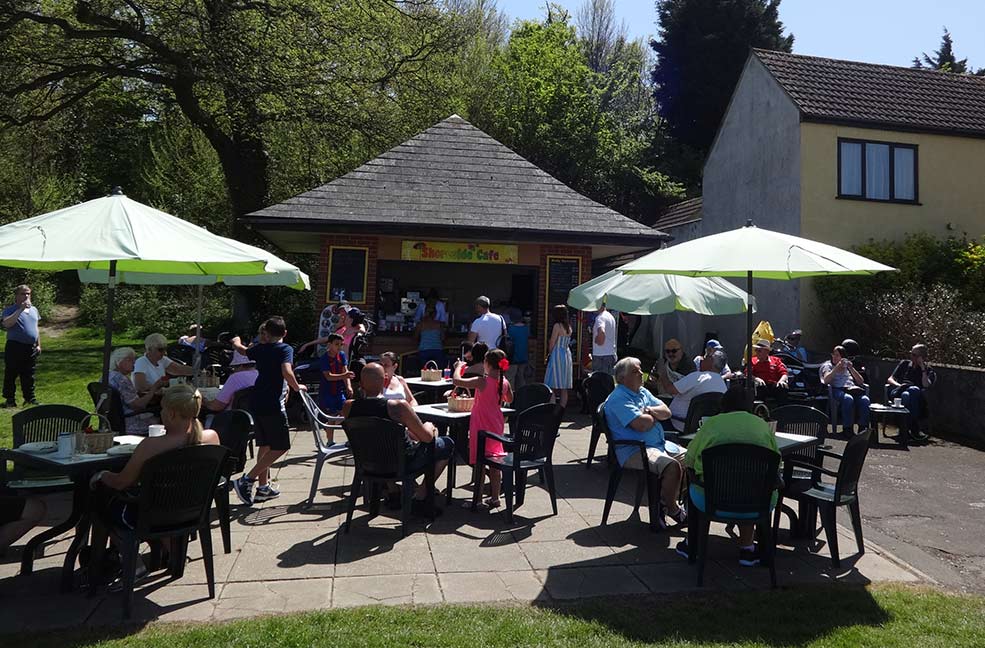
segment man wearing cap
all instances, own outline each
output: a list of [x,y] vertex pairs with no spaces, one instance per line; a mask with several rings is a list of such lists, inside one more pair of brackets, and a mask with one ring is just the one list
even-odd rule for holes
[[702,363],[705,358],[712,357],[716,352],[720,352],[725,359],[725,361],[720,373],[724,378],[732,373],[727,361],[727,355],[723,346],[717,339],[709,339],[706,343],[703,355],[695,356],[694,361],[695,368],[700,371]]
[[799,329],[795,329],[786,336],[786,341],[791,348],[791,354],[798,359],[805,363],[808,363],[808,353],[806,348],[801,345],[802,331]]
[[232,372],[222,387],[214,400],[206,400],[202,403],[206,409],[213,412],[219,412],[230,409],[237,392],[245,388],[253,387],[258,374],[254,361],[235,350],[229,367]]
[[475,302],[475,309],[478,317],[472,322],[468,336],[469,343],[473,344],[477,342],[486,344],[490,349],[498,348],[500,339],[506,330],[505,320],[500,316],[490,311],[490,299],[485,296],[479,296]]
[[752,370],[758,394],[772,396],[785,401],[788,386],[787,368],[779,357],[770,355],[771,346],[769,342],[761,339],[754,345],[754,355],[752,359]]

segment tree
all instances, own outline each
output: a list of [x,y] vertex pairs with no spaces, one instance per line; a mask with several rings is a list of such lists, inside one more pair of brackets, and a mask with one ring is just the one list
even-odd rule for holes
[[751,47],[791,52],[794,38],[783,34],[783,25],[778,18],[779,0],[658,0],[659,39],[650,42],[657,58],[652,74],[658,108],[672,136],[681,144],[694,150],[700,158],[707,155]]
[[335,124],[350,132],[390,142],[393,128],[406,129],[408,120],[400,115],[402,96],[427,92],[432,57],[455,48],[475,29],[465,15],[444,11],[437,0],[191,0],[184,2],[141,0],[69,1],[43,4],[31,0],[9,0],[0,6],[0,124],[23,125],[46,121],[80,103],[112,82],[122,83],[128,92],[142,94],[148,118],[174,105],[205,138],[218,156],[234,216],[264,207],[270,200],[269,132],[280,124],[306,120]]
[[977,76],[985,76],[985,68],[981,68],[976,71],[972,72],[968,65],[968,58],[957,59],[953,50],[953,41],[948,29],[944,26],[940,48],[931,56],[925,52],[920,56],[914,57],[911,67],[921,69],[930,69],[959,74],[973,74]]
[[589,67],[595,72],[600,73],[605,71],[612,58],[614,49],[628,40],[625,23],[616,23],[614,0],[585,0],[577,11],[576,28]]

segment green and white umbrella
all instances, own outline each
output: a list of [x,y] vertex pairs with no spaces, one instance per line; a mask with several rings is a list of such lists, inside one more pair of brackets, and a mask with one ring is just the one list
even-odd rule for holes
[[[166,283],[162,277],[172,275],[175,284],[210,284],[219,281],[234,283],[233,277],[251,278],[256,282],[269,280],[266,275],[277,275],[290,286],[307,285],[307,277],[285,270],[285,261],[270,268],[273,256],[262,250],[211,233],[186,221],[128,198],[116,187],[112,195],[8,224],[0,227],[0,265],[18,268],[46,270],[76,270],[91,280],[107,284],[107,310],[102,379],[105,386],[108,378],[108,363],[112,340],[112,323],[115,286],[124,275],[133,283],[140,283],[139,278],[157,279],[157,283]],[[270,285],[265,282],[239,285]]]
[[[695,277],[745,277],[747,281],[746,291],[752,300],[754,279],[789,280],[807,277],[839,275],[870,275],[895,269],[850,252],[826,244],[787,234],[758,228],[749,219],[745,227],[689,241],[658,250],[622,266],[620,270],[627,274],[668,274]],[[751,363],[747,360],[747,389],[751,404],[752,396]],[[751,338],[753,329],[751,308],[747,312],[747,341]]]
[[569,292],[568,305],[579,310],[588,311],[598,310],[603,304],[613,310],[630,314],[645,315],[660,315],[680,311],[692,312],[704,315],[724,315],[745,313],[749,299],[746,293],[726,280],[718,278],[693,278],[684,276],[656,274],[625,274],[620,267],[578,286]]

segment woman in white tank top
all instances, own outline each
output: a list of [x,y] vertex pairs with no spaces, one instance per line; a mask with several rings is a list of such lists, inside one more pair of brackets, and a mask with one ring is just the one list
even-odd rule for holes
[[398,362],[396,354],[392,352],[384,352],[380,358],[380,363],[384,370],[385,374],[385,378],[383,396],[388,400],[406,400],[413,407],[418,405],[409,386],[402,376],[396,375],[397,365]]

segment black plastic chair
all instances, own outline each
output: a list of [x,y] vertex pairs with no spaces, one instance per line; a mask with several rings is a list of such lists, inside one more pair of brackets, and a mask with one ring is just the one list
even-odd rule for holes
[[[770,517],[773,493],[782,485],[778,475],[780,455],[771,449],[748,444],[723,444],[704,449],[701,455],[703,470],[703,482],[697,479],[692,470],[688,472],[692,483],[703,487],[705,496],[705,511],[701,512],[689,497],[688,559],[691,564],[698,560],[697,586],[702,586],[707,550],[710,522],[715,521],[730,524],[756,523],[761,557],[769,567],[772,587],[776,587],[775,556],[775,536]],[[736,514],[756,514],[756,519],[736,517]]]
[[[173,580],[183,576],[189,536],[196,533],[201,543],[210,600],[215,597],[215,579],[210,524],[210,510],[223,465],[229,453],[223,446],[199,445],[179,448],[150,458],[142,468],[139,480],[139,494],[127,502],[137,507],[135,530],[114,524],[100,516],[94,516],[91,568],[97,571],[93,582],[98,586],[101,582],[100,569],[108,535],[112,537],[122,554],[124,606],[124,618],[131,618],[136,567],[140,542],[172,538],[170,571]],[[125,493],[116,493],[114,497],[126,499]]]
[[[608,463],[610,472],[601,525],[605,526],[624,470],[629,470],[640,473],[634,499],[634,509],[631,516],[637,516],[645,490],[647,494],[650,521],[649,526],[650,530],[655,532],[660,530],[659,520],[662,515],[661,511],[660,494],[661,488],[659,478],[650,471],[645,442],[641,440],[614,440],[610,429],[605,418],[604,402],[596,409],[596,419],[605,437],[610,451],[611,459]],[[614,455],[615,450],[619,446],[629,446],[634,448],[641,454],[642,470],[624,469]]]
[[311,483],[307,504],[310,506],[313,502],[316,493],[324,463],[330,459],[352,456],[352,451],[348,448],[341,448],[329,446],[326,442],[323,433],[327,427],[341,427],[342,418],[329,416],[320,409],[313,399],[306,391],[301,391],[301,396],[309,426],[314,438],[316,453],[316,464]]
[[[836,521],[836,509],[841,506],[848,506],[859,555],[865,554],[858,493],[858,483],[868,450],[870,429],[854,436],[848,441],[842,454],[826,450],[817,450],[820,457],[829,457],[841,461],[837,471],[815,466],[795,458],[787,458],[786,463],[791,464],[835,478],[835,484],[825,483],[820,477],[805,491],[795,496],[808,500],[817,508],[825,531],[833,564],[836,568],[840,566]],[[779,527],[779,506],[774,521],[774,527]],[[781,504],[783,498],[791,496],[786,493],[781,493]],[[813,518],[810,523],[813,528]]]
[[721,413],[722,393],[705,393],[695,397],[690,401],[684,424],[684,430],[681,434],[685,436],[696,433],[700,424],[702,418],[710,417]]
[[[13,448],[17,448],[26,443],[41,442],[57,442],[58,433],[67,431],[78,432],[84,422],[91,414],[75,406],[51,404],[37,406],[15,413],[12,418]],[[73,490],[72,481],[66,477],[34,469],[24,469],[16,464],[9,474],[6,470],[6,462],[0,462],[0,482],[13,489],[35,493],[46,493]]]
[[[401,537],[405,537],[407,523],[410,513],[412,496],[416,477],[423,475],[428,491],[428,501],[433,511],[434,503],[434,460],[430,461],[421,470],[410,472],[407,466],[407,435],[403,426],[391,420],[374,417],[358,417],[345,420],[342,425],[354,457],[355,469],[349,496],[345,532],[349,532],[358,496],[364,484],[370,485],[372,494],[369,504],[370,514],[374,516],[379,512],[379,488],[389,482],[395,481],[401,483]],[[452,479],[455,470],[454,452],[448,464],[449,482],[447,501],[451,501]]]
[[185,365],[192,366],[194,359],[195,351],[194,347],[178,343],[170,343],[166,349],[166,354],[171,360],[179,362]]
[[586,468],[590,468],[591,464],[594,459],[598,441],[602,434],[602,429],[597,419],[600,405],[604,403],[609,394],[615,389],[614,378],[610,374],[603,372],[593,372],[586,377],[583,382],[583,389],[592,419],[591,433],[589,450],[586,462]]
[[126,434],[126,417],[138,415],[137,411],[128,415],[124,413],[124,407],[121,395],[117,390],[111,388],[109,391],[109,402],[100,407],[99,403],[103,393],[103,385],[99,382],[91,382],[87,384],[87,390],[93,402],[94,408],[106,417],[110,424],[113,431],[123,434]]
[[[821,411],[811,407],[800,405],[788,405],[776,409],[771,413],[777,424],[776,431],[818,438],[819,442],[790,454],[788,458],[795,459],[815,467],[809,470],[803,467],[797,467],[787,461],[784,465],[784,494],[793,499],[799,499],[795,496],[809,489],[821,474],[818,469],[823,465],[823,456],[818,454],[821,449],[827,449],[824,445],[828,429],[828,417]],[[799,500],[802,504],[799,517],[800,533],[813,538],[812,521],[816,515],[809,500]],[[792,523],[795,518],[792,510],[784,509],[790,517]]]
[[244,471],[246,464],[246,453],[250,434],[253,427],[253,419],[249,412],[242,410],[228,410],[217,413],[212,420],[212,427],[218,434],[221,446],[229,450],[229,455],[221,470],[221,478],[215,493],[215,501],[223,545],[223,551],[227,554],[231,553],[230,503],[229,496],[232,475]]
[[[500,469],[503,475],[502,484],[506,502],[507,523],[513,523],[514,493],[516,497],[516,508],[523,504],[525,493],[527,472],[543,470],[552,505],[553,514],[557,516],[557,496],[553,470],[552,455],[561,420],[561,409],[552,403],[544,403],[528,408],[518,414],[515,427],[510,437],[483,430],[478,432],[478,446],[472,507],[476,508],[481,497],[484,469],[486,465]],[[486,439],[500,440],[506,452],[505,456],[485,456]]]
[[[231,409],[247,411],[252,415],[251,400],[254,387],[247,387],[237,391],[233,396],[231,404]],[[254,450],[255,426],[251,420],[251,426],[249,436],[248,448],[250,459],[254,458],[255,451]]]
[[551,402],[553,395],[552,389],[543,383],[529,383],[516,390],[511,406],[518,414],[532,407]]

